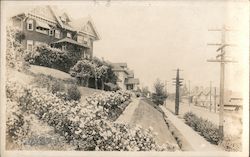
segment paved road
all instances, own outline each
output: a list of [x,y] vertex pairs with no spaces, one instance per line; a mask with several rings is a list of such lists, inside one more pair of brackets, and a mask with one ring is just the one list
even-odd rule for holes
[[163,144],[167,142],[177,145],[176,141],[172,135],[171,134],[163,118],[163,115],[151,105],[144,100],[142,99],[134,99],[132,103],[126,108],[122,115],[118,118],[116,122],[129,124],[133,126],[138,125],[142,126],[142,128],[148,129],[149,127],[153,127],[154,132],[157,132],[156,141],[157,139],[158,144]]
[[[181,103],[180,106],[179,111],[180,117],[184,117],[183,116],[186,112],[191,111],[197,115],[205,119],[207,119],[217,125],[219,125],[219,114],[217,113],[211,112],[208,110],[201,107],[198,107],[191,104],[189,108],[189,105],[186,103]],[[230,134],[237,135],[241,134],[242,130],[242,126],[240,113],[225,113],[224,120],[224,130],[226,134]],[[174,113],[175,109],[175,103],[172,101],[167,100],[166,103],[165,107],[170,111]]]

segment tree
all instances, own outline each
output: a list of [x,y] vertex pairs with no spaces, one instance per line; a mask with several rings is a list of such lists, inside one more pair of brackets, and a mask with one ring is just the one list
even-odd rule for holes
[[[117,79],[117,78],[112,69],[111,65],[104,61],[99,59],[96,57],[95,57],[91,60],[86,59],[78,61],[71,69],[70,72],[71,76],[74,77],[78,78],[79,81],[82,86],[83,84],[83,80],[85,80],[85,86],[89,87],[89,80],[92,79],[94,80],[94,88],[104,90],[104,83],[111,83],[115,84]],[[98,82],[101,82],[101,88],[99,85],[98,87]]]
[[78,80],[81,86],[82,85],[83,85],[87,87],[89,86],[89,79],[92,75],[93,77],[93,64],[88,60],[81,60],[77,62],[70,70],[70,74],[72,77],[76,77]]
[[93,67],[93,74],[95,81],[95,86],[96,90],[98,87],[98,83],[97,85],[98,80],[101,80],[101,88],[103,91],[104,87],[104,81],[107,71],[108,67],[106,66],[104,61],[102,61],[96,57],[94,57],[92,61]]
[[148,94],[150,94],[150,92],[147,86],[144,87],[143,86],[141,91],[143,96],[147,97]]
[[162,83],[160,79],[157,79],[154,85],[154,89],[155,91],[152,96],[153,102],[157,104],[158,105],[163,105],[163,104],[167,97],[166,91],[164,89],[165,85],[164,87],[164,83]]

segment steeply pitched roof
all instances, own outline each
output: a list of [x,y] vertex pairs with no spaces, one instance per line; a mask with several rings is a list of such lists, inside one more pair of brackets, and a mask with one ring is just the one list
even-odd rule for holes
[[[77,19],[73,19],[69,24],[73,27],[78,31],[82,33],[88,34],[90,35],[94,35],[96,38],[97,41],[98,39],[99,41],[100,37],[99,33],[98,33],[93,21],[90,16],[88,17]],[[91,27],[94,34],[89,34],[89,32],[85,31],[83,28],[88,25],[89,23]]]

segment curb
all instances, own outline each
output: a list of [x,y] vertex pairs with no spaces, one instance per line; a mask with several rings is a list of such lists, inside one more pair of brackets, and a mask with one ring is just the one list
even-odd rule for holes
[[184,137],[181,133],[173,124],[169,119],[168,121],[167,115],[166,117],[165,113],[163,117],[166,123],[166,124],[174,138],[176,139],[177,143],[182,151],[192,151],[194,150],[190,144]]

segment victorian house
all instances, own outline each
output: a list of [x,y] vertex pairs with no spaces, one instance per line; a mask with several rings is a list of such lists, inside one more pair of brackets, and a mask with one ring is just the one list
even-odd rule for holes
[[39,6],[17,15],[12,18],[13,26],[17,27],[21,29],[23,38],[22,38],[21,42],[27,50],[33,50],[34,46],[43,43],[51,46],[52,47],[59,48],[63,50],[71,51],[80,53],[82,58],[91,58],[93,55],[93,42],[100,39],[96,29],[93,22],[90,17],[86,18],[77,19],[75,20],[70,17],[66,12],[60,10],[54,6]]
[[118,79],[117,80],[117,84],[121,89],[128,90],[137,90],[139,83],[139,79],[135,78],[134,77],[134,72],[132,70],[128,69],[128,68],[126,63],[112,63],[112,69],[115,73]]

